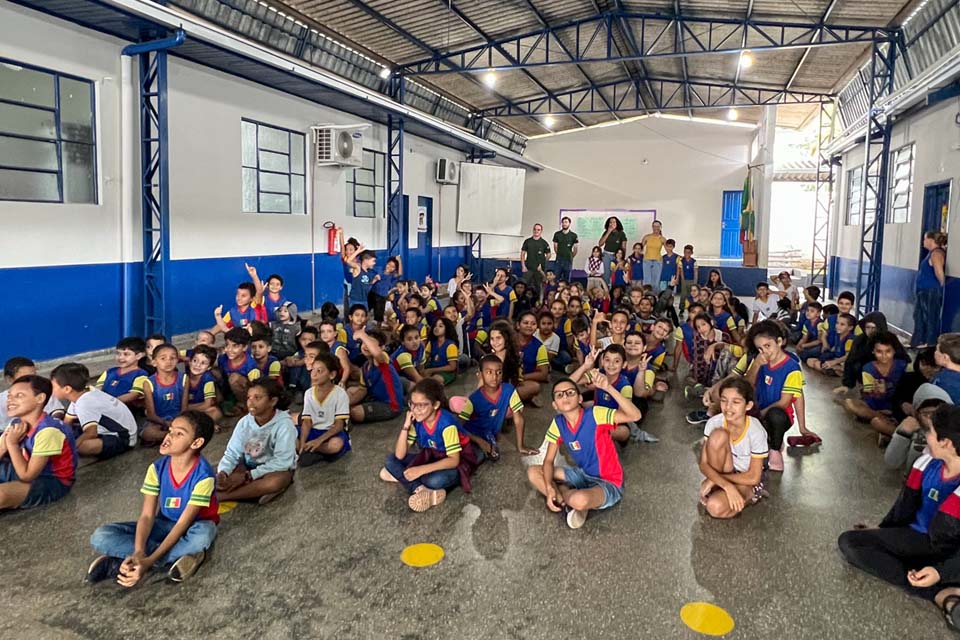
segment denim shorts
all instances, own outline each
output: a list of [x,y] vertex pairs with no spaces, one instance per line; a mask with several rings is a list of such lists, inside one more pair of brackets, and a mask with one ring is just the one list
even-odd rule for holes
[[605,498],[604,503],[597,509],[602,510],[611,507],[620,501],[622,497],[622,488],[606,480],[588,475],[580,467],[564,467],[563,469],[565,478],[564,483],[575,489],[587,489],[595,487],[599,487],[603,489]]
[[[32,481],[27,495],[18,508],[27,509],[42,506],[61,499],[69,493],[72,485],[66,485],[56,478],[48,475],[40,475]],[[21,481],[9,460],[0,460],[0,483],[13,482]]]

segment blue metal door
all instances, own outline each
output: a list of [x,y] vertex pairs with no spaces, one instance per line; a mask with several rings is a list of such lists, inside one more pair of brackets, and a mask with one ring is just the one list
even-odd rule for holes
[[[947,230],[949,200],[951,183],[949,181],[935,184],[926,185],[924,189],[922,233],[924,234],[929,231],[943,231]],[[922,245],[922,236],[921,234],[920,263],[924,260],[928,252]]]
[[415,224],[417,243],[417,248],[408,250],[408,258],[405,264],[407,277],[423,282],[428,274],[436,279],[440,277],[433,259],[433,251],[432,242],[433,232],[432,209],[433,199],[429,197],[419,196],[417,200],[417,207],[413,210],[408,209],[408,215],[412,217]]
[[742,197],[742,191],[724,191],[722,205],[721,236],[721,259],[742,259],[742,246],[740,242],[740,220]]

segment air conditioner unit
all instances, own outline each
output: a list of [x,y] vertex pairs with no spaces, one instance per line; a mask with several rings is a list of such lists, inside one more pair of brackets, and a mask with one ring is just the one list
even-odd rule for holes
[[442,158],[437,161],[436,181],[441,184],[459,184],[459,175],[460,163],[449,159]]
[[319,166],[349,166],[354,167],[362,165],[362,156],[364,136],[364,132],[370,125],[322,125],[311,127],[314,134],[315,163]]

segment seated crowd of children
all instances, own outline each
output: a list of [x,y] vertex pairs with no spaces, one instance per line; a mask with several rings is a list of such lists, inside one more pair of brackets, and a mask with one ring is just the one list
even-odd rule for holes
[[[324,303],[317,324],[307,323],[283,294],[284,278],[273,274],[263,283],[251,265],[230,309],[215,308],[213,328],[198,333],[193,347],[182,352],[163,336],[127,337],[116,344],[116,364],[94,382],[84,364],[60,364],[44,379],[29,358],[11,358],[3,369],[9,388],[0,398],[0,509],[35,507],[64,497],[75,481],[78,456],[106,460],[141,444],[159,445],[161,457],[149,466],[142,486],[143,508],[137,521],[104,525],[93,533],[92,544],[99,554],[87,573],[90,581],[112,579],[129,588],[153,566],[169,566],[169,578],[181,582],[196,571],[216,536],[219,502],[245,500],[267,503],[290,486],[297,468],[337,460],[351,450],[350,425],[398,420],[403,424],[379,474],[382,480],[402,486],[410,509],[421,512],[441,504],[452,487],[470,492],[477,467],[500,458],[501,434],[512,430],[516,449],[528,461],[527,478],[552,511],[562,511],[570,528],[582,527],[590,511],[609,508],[623,498],[624,476],[619,458],[630,441],[657,442],[645,420],[651,402],[662,401],[672,385],[697,407],[686,420],[705,427],[699,456],[701,508],[713,518],[731,518],[766,496],[765,477],[784,468],[783,447],[816,447],[822,440],[805,422],[804,370],[841,379],[835,391],[844,409],[878,433],[887,465],[910,470],[904,492],[879,529],[846,532],[839,543],[850,563],[933,599],[941,586],[960,579],[960,411],[949,407],[960,400],[960,334],[943,334],[937,345],[910,358],[879,312],[856,319],[852,294],[843,291],[835,304],[822,305],[818,287],[806,287],[803,303],[787,272],[758,285],[749,310],[712,269],[704,285],[664,283],[658,296],[637,280],[564,282],[547,270],[542,293],[497,268],[490,283],[474,283],[467,265],[459,266],[441,304],[436,283],[404,280],[401,260],[389,257],[383,272],[376,271],[377,257],[351,240],[344,244],[345,307]],[[525,441],[525,406],[540,407],[545,386],[555,415],[539,448]],[[201,453],[217,431],[233,428],[216,470]],[[476,389],[465,397],[448,397],[444,389],[476,366]],[[946,611],[960,600],[959,591],[939,597]],[[302,411],[290,413],[291,400],[302,396]],[[795,424],[800,435],[785,437]]]

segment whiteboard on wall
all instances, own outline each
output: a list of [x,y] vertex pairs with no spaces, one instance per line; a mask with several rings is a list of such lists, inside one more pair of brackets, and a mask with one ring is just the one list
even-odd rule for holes
[[460,167],[459,202],[457,224],[457,231],[463,233],[485,233],[512,236],[521,235],[525,173],[523,169],[501,167],[463,162]]
[[[587,260],[593,247],[597,244],[605,229],[605,222],[610,216],[617,217],[621,222],[627,237],[626,254],[632,253],[632,245],[650,232],[652,222],[657,219],[657,212],[653,209],[626,210],[622,209],[561,209],[558,219],[558,228],[563,217],[569,217],[571,221],[571,230],[577,233],[579,244],[578,255],[574,258],[573,269],[585,270]],[[544,234],[552,239],[553,232]]]

